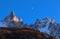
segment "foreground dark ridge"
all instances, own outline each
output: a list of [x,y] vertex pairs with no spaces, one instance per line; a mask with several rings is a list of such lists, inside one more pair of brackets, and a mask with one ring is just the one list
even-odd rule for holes
[[44,33],[37,30],[35,30],[31,28],[22,28],[18,27],[8,28],[0,27],[0,39],[56,39],[56,38],[50,35]]

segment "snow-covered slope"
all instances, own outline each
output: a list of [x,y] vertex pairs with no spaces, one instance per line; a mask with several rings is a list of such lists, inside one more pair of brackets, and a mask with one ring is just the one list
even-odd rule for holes
[[43,32],[47,34],[50,34],[50,30],[48,29],[50,21],[51,20],[47,17],[45,18],[44,18],[41,20],[36,20],[35,26],[36,24],[38,28],[39,31],[40,29],[40,32]]
[[0,27],[7,27],[6,23],[0,22]]
[[49,31],[48,27],[43,27],[45,28],[41,28],[40,31],[46,33],[46,34],[50,34],[50,29]]

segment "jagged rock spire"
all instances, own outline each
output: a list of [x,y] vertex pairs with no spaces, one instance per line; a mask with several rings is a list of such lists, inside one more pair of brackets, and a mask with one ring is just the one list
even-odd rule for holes
[[13,10],[10,15],[12,17],[16,16],[15,15]]
[[13,19],[15,15],[14,16],[14,11],[13,11],[9,14],[11,15],[6,16],[3,21],[6,22],[7,22],[12,19]]
[[35,25],[36,24],[40,24],[40,19],[36,19]]
[[4,20],[4,21],[9,22],[14,21],[18,22],[19,20],[15,15],[13,10],[10,14],[10,15],[7,16]]
[[48,19],[50,18],[46,17],[41,20],[50,20]]

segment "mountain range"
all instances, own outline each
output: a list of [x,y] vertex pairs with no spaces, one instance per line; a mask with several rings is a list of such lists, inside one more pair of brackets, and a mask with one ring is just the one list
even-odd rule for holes
[[6,16],[1,22],[0,20],[0,27],[4,27],[11,28],[17,26],[27,28],[25,27],[30,28],[32,28],[36,30],[38,30],[47,34],[49,34],[58,38],[60,38],[59,35],[60,37],[60,32],[59,34],[60,28],[59,30],[60,24],[55,22],[55,20],[50,18],[46,17],[40,20],[41,19],[36,19],[35,23],[33,24],[29,24],[29,25],[24,23],[22,19],[23,18],[17,18],[14,13],[14,11],[12,11],[10,15]]

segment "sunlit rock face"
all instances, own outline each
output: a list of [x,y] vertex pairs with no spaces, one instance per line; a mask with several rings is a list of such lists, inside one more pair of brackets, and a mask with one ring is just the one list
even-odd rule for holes
[[12,10],[11,14],[4,19],[5,23],[7,20],[7,22],[12,21],[19,22],[19,20],[15,15],[13,11]]
[[54,19],[50,19],[50,23],[55,24],[56,23]]
[[0,22],[0,27],[7,27],[6,23]]
[[15,16],[13,19],[15,22],[19,22],[19,19]]
[[12,10],[11,14],[6,17],[6,18],[2,21],[7,24],[7,28],[8,27],[20,26],[22,25],[22,27],[24,23],[22,22],[22,18],[17,18]]

